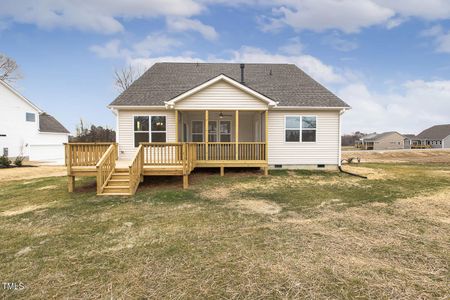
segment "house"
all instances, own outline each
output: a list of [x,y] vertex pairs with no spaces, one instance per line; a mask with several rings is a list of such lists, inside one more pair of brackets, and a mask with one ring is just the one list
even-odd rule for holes
[[450,148],[450,124],[445,124],[443,125],[436,125],[429,128],[423,131],[414,138],[414,144],[416,148]]
[[415,134],[403,134],[404,138],[404,149],[412,149],[414,147],[414,143],[416,136]]
[[67,143],[69,132],[53,117],[40,109],[8,84],[0,80],[0,155],[4,155],[13,158],[19,156],[23,156],[35,161],[39,161],[55,163],[64,163],[64,143]]
[[360,148],[366,150],[387,150],[404,149],[405,145],[405,137],[399,133],[394,131],[386,132],[378,134],[375,133],[367,135],[361,138],[358,143]]
[[[90,151],[102,154],[81,164],[74,160],[74,156],[81,157],[86,150],[75,144],[68,145],[67,154],[69,181],[69,190],[73,190],[74,176],[82,176],[88,173],[87,165],[91,165],[90,171],[97,174],[97,194],[133,194],[139,183],[139,176],[174,175],[183,176],[184,187],[187,187],[188,175],[194,168],[219,167],[222,175],[225,167],[255,167],[263,169],[266,175],[269,168],[313,168],[336,169],[340,162],[341,147],[340,142],[341,115],[351,107],[294,65],[288,64],[237,64],[215,63],[156,63],[108,106],[116,116],[116,145],[92,145]],[[107,171],[100,174],[98,170],[106,164],[115,166],[104,167]]]

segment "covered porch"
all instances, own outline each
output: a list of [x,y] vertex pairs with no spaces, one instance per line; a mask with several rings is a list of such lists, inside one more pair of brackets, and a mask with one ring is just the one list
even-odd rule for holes
[[175,110],[176,130],[176,142],[187,143],[195,145],[195,153],[196,167],[220,167],[222,176],[225,167],[260,167],[267,173],[268,162],[267,157],[268,124],[268,111],[240,110]]

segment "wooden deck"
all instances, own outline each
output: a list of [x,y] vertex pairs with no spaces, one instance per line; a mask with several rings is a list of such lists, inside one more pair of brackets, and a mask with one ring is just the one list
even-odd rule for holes
[[188,177],[195,168],[210,167],[220,167],[220,173],[223,177],[225,167],[258,167],[263,169],[267,176],[268,170],[266,143],[260,142],[243,143],[232,142],[228,143],[143,143],[138,147],[132,160],[118,160],[118,146],[114,143],[72,143],[66,144],[66,161],[68,180],[68,192],[74,191],[75,177],[84,176],[95,176],[97,180],[97,195],[134,195],[144,176],[183,176],[183,188],[188,188]]

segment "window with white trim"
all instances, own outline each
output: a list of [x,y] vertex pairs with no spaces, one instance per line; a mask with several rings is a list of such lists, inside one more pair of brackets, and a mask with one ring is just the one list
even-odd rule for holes
[[316,142],[317,124],[317,120],[315,116],[285,116],[285,142]]
[[208,122],[208,141],[211,142],[217,142],[217,121],[215,120],[213,120]]
[[299,142],[300,140],[301,125],[300,122],[300,116],[286,116],[285,119],[285,141],[288,142]]
[[166,142],[166,116],[134,116],[134,146],[138,147],[140,143],[147,142]]
[[199,120],[197,121],[192,121],[192,128],[191,132],[192,142],[203,142],[204,129],[203,122],[204,121]]
[[220,123],[220,142],[231,142],[231,121],[229,120],[221,120]]
[[27,112],[26,115],[26,121],[29,122],[35,122],[36,116],[34,113],[31,113]]

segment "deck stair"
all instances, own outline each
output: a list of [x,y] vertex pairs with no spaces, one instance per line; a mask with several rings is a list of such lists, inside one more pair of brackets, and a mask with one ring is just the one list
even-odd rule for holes
[[128,168],[120,168],[116,167],[110,178],[108,180],[105,186],[101,195],[133,195],[130,192],[130,176]]

